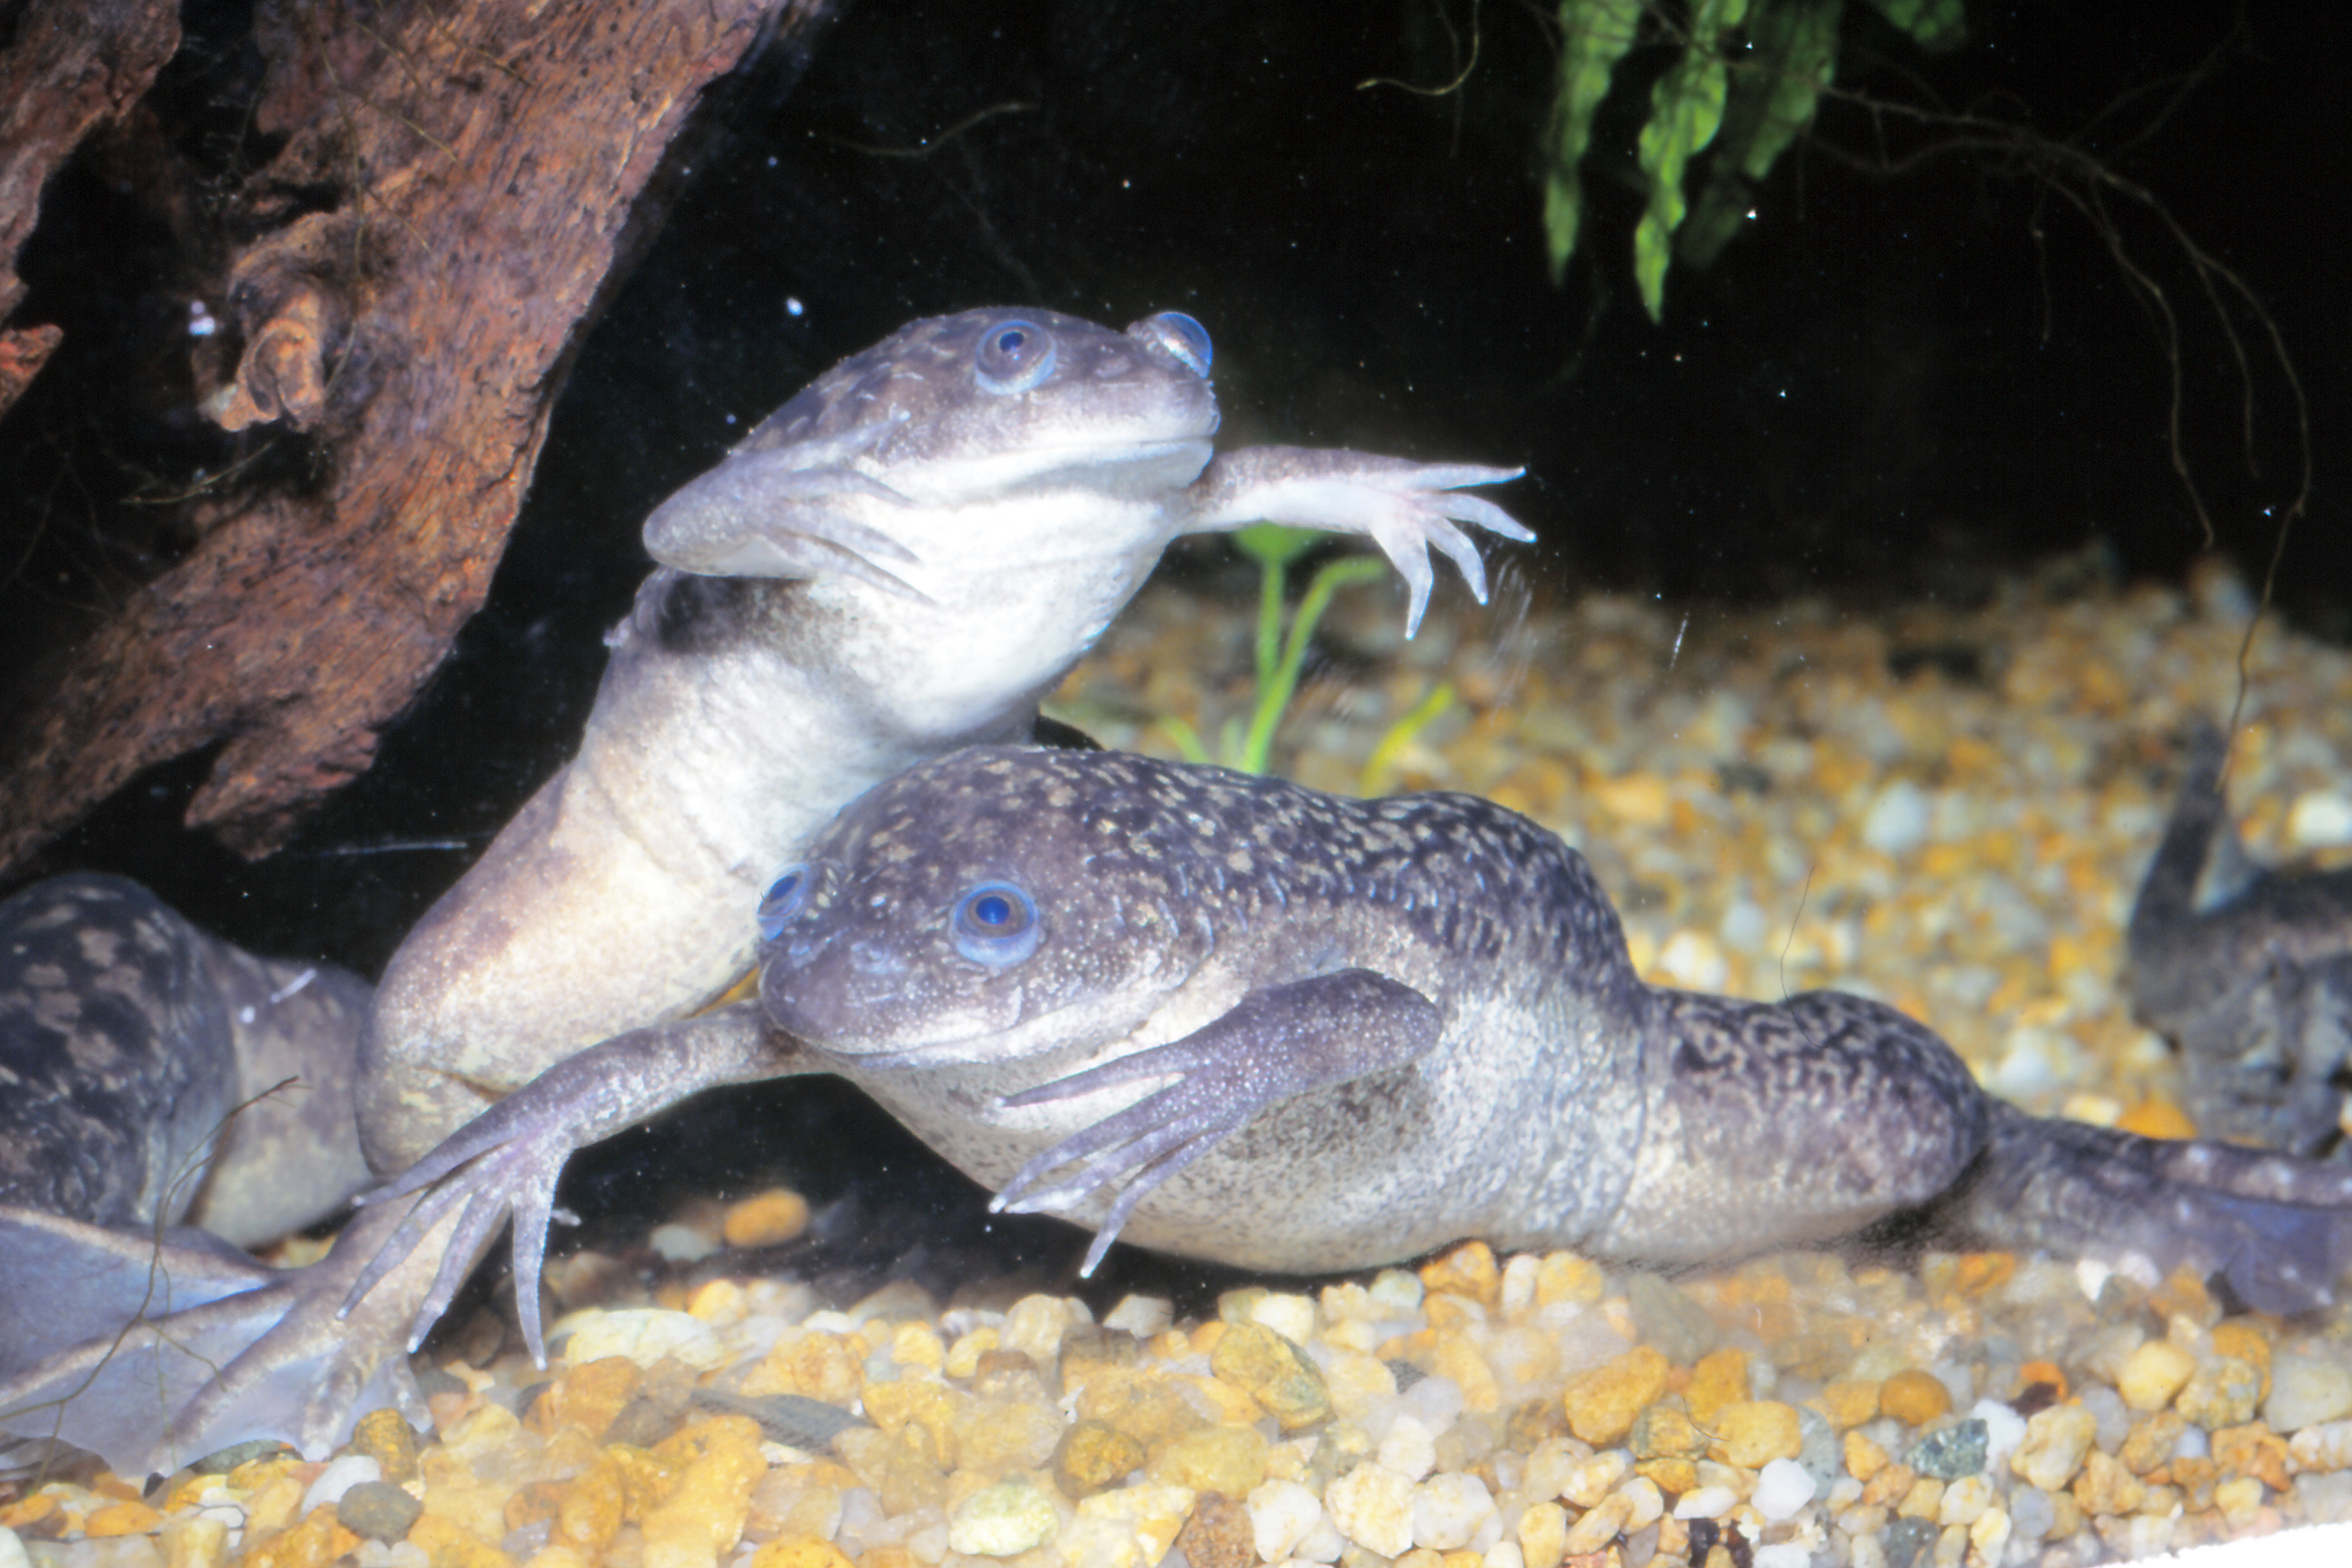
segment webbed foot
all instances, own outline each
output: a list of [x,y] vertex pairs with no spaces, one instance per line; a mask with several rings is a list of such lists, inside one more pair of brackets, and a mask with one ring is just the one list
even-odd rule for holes
[[[310,1268],[275,1272],[210,1241],[119,1232],[25,1211],[0,1210],[0,1251],[10,1262],[0,1296],[8,1349],[0,1358],[0,1430],[36,1442],[60,1442],[97,1454],[123,1476],[163,1473],[232,1445],[261,1437],[290,1442],[319,1459],[347,1439],[357,1416],[388,1405],[422,1425],[426,1408],[398,1346],[397,1328],[375,1303],[349,1322],[337,1319],[353,1259],[366,1250],[365,1216],[349,1230],[344,1247]],[[75,1304],[73,1325],[61,1328],[60,1298]]]
[[1454,561],[1480,603],[1487,599],[1486,571],[1477,545],[1456,523],[1466,523],[1515,542],[1531,542],[1535,536],[1490,500],[1458,493],[1461,487],[1500,483],[1520,477],[1526,471],[1465,464],[1430,465],[1349,450],[1263,446],[1217,457],[1200,483],[1197,529],[1231,529],[1262,521],[1368,536],[1378,545],[1409,587],[1407,637],[1418,631],[1435,581],[1428,551],[1434,546]]

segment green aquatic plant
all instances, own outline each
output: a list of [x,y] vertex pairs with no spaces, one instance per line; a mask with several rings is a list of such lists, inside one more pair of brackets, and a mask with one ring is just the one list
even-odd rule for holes
[[[1556,282],[1575,251],[1583,213],[1581,167],[1591,144],[1594,119],[1623,59],[1640,39],[1645,14],[1656,21],[1655,36],[1680,44],[1680,55],[1651,86],[1649,114],[1638,137],[1638,166],[1648,205],[1634,236],[1634,275],[1651,320],[1662,319],[1664,278],[1672,255],[1701,270],[1710,265],[1752,207],[1753,186],[1812,119],[1822,93],[1834,79],[1840,21],[1848,0],[1693,0],[1677,14],[1648,0],[1561,0],[1558,12],[1562,38],[1545,172],[1544,221],[1548,260]],[[1964,37],[1963,0],[1867,0],[1874,10],[1930,54],[1954,48]],[[1696,201],[1686,198],[1684,186],[1691,161],[1713,147]]]
[[[1172,715],[1159,722],[1188,762],[1221,764],[1256,775],[1267,772],[1276,730],[1295,695],[1304,658],[1315,628],[1341,586],[1379,579],[1387,569],[1384,560],[1368,555],[1341,556],[1320,565],[1310,579],[1295,609],[1286,614],[1288,579],[1293,561],[1326,537],[1315,531],[1264,523],[1235,533],[1237,548],[1260,564],[1261,590],[1255,645],[1255,696],[1246,730],[1237,716],[1221,727],[1219,753],[1214,758],[1192,725]],[[1452,704],[1452,686],[1442,685],[1387,732],[1376,746],[1360,778],[1361,792],[1370,793],[1410,739]]]

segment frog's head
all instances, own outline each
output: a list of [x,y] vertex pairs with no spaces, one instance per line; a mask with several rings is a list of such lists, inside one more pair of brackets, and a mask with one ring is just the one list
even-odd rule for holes
[[1155,849],[1168,813],[1153,789],[1160,771],[1143,759],[982,746],[927,763],[875,788],[844,812],[814,844],[809,859],[781,874],[763,906],[763,999],[776,1022],[820,1051],[881,1068],[1027,1058],[1076,1040],[1109,1038],[1135,1026],[1213,958],[1218,940],[1212,890],[1189,844]]
[[1152,493],[1191,482],[1207,462],[1219,417],[1209,377],[1212,349],[1206,329],[1182,313],[1161,313],[1116,332],[1076,318],[1037,309],[993,308],[916,321],[874,346],[843,360],[802,390],[736,449],[739,454],[790,449],[797,467],[830,467],[854,457],[857,467],[920,506],[970,502],[1041,484],[1082,484],[1090,489]]

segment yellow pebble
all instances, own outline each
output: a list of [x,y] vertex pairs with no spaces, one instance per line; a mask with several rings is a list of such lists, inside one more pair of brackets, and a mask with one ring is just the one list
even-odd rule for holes
[[162,1517],[158,1511],[142,1502],[129,1500],[114,1502],[91,1513],[85,1523],[85,1533],[91,1537],[108,1537],[150,1533],[160,1526]]
[[1563,1407],[1571,1430],[1580,1441],[1597,1446],[1615,1445],[1626,1436],[1640,1411],[1663,1395],[1669,1366],[1663,1354],[1651,1346],[1637,1346],[1599,1367],[1571,1378],[1563,1394]]
[[1702,1427],[1714,1427],[1724,1407],[1748,1400],[1750,1392],[1750,1378],[1747,1352],[1736,1347],[1725,1347],[1702,1357],[1693,1368],[1685,1396],[1692,1419]]
[[1501,1273],[1492,1249],[1484,1241],[1472,1241],[1459,1246],[1422,1266],[1418,1273],[1429,1295],[1447,1292],[1469,1297],[1492,1309],[1499,1299]]
[[1908,1426],[1919,1426],[1948,1413],[1952,1407],[1950,1392],[1942,1380],[1921,1369],[1907,1369],[1884,1381],[1880,1388],[1879,1401],[1882,1412]]
[[1779,1401],[1743,1401],[1723,1407],[1716,1425],[1719,1446],[1727,1462],[1746,1468],[1757,1469],[1776,1458],[1794,1458],[1801,1450],[1801,1427],[1796,1409]]
[[2167,1100],[2150,1098],[2131,1106],[2118,1118],[2115,1125],[2120,1130],[2158,1139],[2190,1139],[2198,1135],[2194,1123],[2180,1107]]
[[2257,1325],[2243,1317],[2222,1322],[2212,1330],[2211,1341],[2214,1352],[2220,1356],[2236,1358],[2254,1368],[2260,1374],[2260,1396],[2266,1398],[2270,1390],[2271,1347],[2268,1339]]
[[2149,1340],[2130,1353],[2117,1374],[2117,1388],[2127,1406],[2135,1411],[2152,1412],[2164,1409],[2195,1373],[2196,1361],[2189,1351],[2167,1340]]
[[721,1231],[727,1245],[736,1249],[778,1245],[796,1238],[808,1229],[811,1208],[802,1194],[776,1187],[728,1207]]
[[775,1539],[760,1547],[751,1559],[750,1568],[851,1568],[851,1561],[828,1541],[806,1535]]
[[1844,1432],[1873,1419],[1880,1413],[1880,1384],[1871,1380],[1837,1379],[1826,1384],[1819,1395],[1809,1403],[1827,1419],[1834,1430]]

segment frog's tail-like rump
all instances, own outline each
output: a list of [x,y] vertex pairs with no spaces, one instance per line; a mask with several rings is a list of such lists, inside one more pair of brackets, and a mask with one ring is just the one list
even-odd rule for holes
[[2167,1272],[2183,1264],[2223,1276],[2246,1306],[2289,1314],[2333,1303],[2352,1263],[2352,1169],[2209,1141],[2153,1139],[2072,1121],[2036,1118],[2006,1105],[1997,1107],[1991,1140],[1944,1218],[1968,1244],[2048,1251]]

